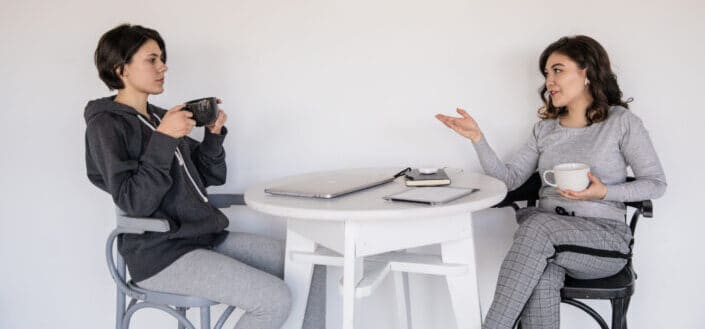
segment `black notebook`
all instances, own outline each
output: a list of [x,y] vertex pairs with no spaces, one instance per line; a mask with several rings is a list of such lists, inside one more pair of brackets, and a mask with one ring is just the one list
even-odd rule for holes
[[420,173],[418,169],[414,169],[405,174],[406,180],[406,186],[439,186],[448,185],[451,183],[450,179],[444,170],[445,169],[439,169],[436,173],[432,174],[424,174]]

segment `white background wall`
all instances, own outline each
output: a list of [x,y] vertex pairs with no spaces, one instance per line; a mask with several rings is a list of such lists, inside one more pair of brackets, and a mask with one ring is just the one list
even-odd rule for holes
[[[120,23],[131,22],[158,29],[166,41],[170,61],[165,93],[150,100],[164,108],[201,96],[220,96],[229,115],[230,135],[226,142],[229,167],[228,184],[212,191],[241,192],[251,184],[291,174],[337,168],[431,164],[481,170],[470,143],[450,132],[432,117],[437,112],[450,113],[457,106],[465,107],[477,118],[498,154],[505,159],[523,143],[536,119],[535,110],[540,104],[536,91],[542,81],[536,64],[539,53],[551,42],[564,35],[589,34],[601,42],[609,52],[625,96],[635,98],[631,109],[645,121],[670,181],[666,196],[655,202],[655,219],[641,222],[634,259],[640,276],[628,317],[632,328],[705,328],[703,233],[702,213],[704,116],[702,96],[705,86],[705,4],[701,1],[670,0],[634,1],[430,1],[256,0],[183,2],[163,1],[0,1],[0,90],[2,159],[0,176],[0,328],[109,328],[113,320],[113,284],[104,266],[103,243],[114,222],[111,199],[88,182],[85,176],[83,107],[88,100],[108,95],[93,66],[92,57],[99,35]],[[500,261],[509,245],[514,225],[509,211],[485,211],[475,216],[483,307],[489,306]],[[454,328],[444,282],[435,277],[413,276],[412,283],[416,328]],[[362,329],[394,327],[392,285],[387,283],[373,296],[358,303],[358,323]],[[284,223],[274,218],[259,219],[250,213],[234,218],[234,226],[280,237]],[[134,328],[172,328],[174,323],[150,311],[136,315]],[[595,328],[587,317],[563,305],[562,328]],[[329,289],[329,328],[339,328],[340,304],[336,290]],[[341,272],[331,269],[328,282],[333,284]]]

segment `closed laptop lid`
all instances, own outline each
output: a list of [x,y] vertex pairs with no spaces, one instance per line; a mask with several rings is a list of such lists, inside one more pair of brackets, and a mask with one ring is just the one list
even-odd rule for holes
[[271,194],[329,199],[346,194],[377,186],[394,180],[393,173],[373,175],[361,173],[357,174],[321,173],[322,174],[305,177],[306,179],[282,185],[274,186],[265,189],[264,191]]

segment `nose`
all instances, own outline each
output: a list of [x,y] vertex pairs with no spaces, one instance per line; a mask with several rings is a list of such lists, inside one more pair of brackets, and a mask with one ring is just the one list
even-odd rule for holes
[[555,82],[553,77],[550,73],[546,75],[545,82],[546,86],[552,86]]

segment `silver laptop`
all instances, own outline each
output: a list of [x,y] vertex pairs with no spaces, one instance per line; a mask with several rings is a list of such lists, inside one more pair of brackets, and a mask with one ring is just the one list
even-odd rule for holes
[[325,173],[306,180],[294,182],[287,184],[265,188],[265,192],[270,194],[303,197],[330,199],[347,194],[385,184],[394,180],[393,173],[382,175],[349,174],[331,173]]

